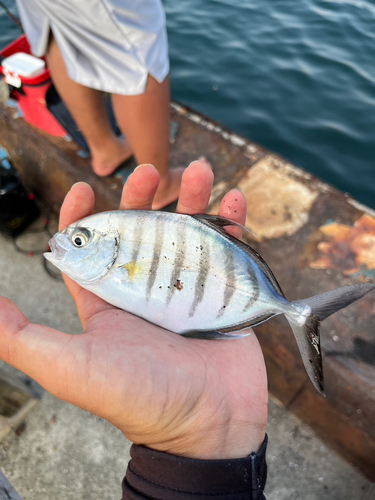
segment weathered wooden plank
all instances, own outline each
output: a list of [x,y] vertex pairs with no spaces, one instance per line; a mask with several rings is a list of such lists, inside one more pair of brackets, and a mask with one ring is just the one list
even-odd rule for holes
[[121,186],[121,179],[100,179],[92,172],[88,160],[77,155],[79,149],[75,144],[66,142],[62,139],[52,137],[30,126],[26,125],[22,118],[12,119],[13,110],[7,109],[0,109],[0,135],[1,145],[6,148],[24,183],[32,192],[57,213],[66,194],[74,183],[83,180],[94,186],[97,196],[97,210],[109,210],[117,207]]
[[[85,181],[92,186],[96,194],[96,211],[111,210],[117,208],[120,200],[123,181],[121,177],[112,176],[105,178],[96,176],[90,166],[90,159],[78,156],[79,149],[74,143],[50,136],[25,123],[22,118],[13,119],[14,111],[8,108],[0,109],[0,137],[1,145],[6,148],[23,181],[32,192],[57,213],[65,196],[74,182]],[[186,165],[204,154],[213,164],[216,176],[216,183],[220,186],[230,180],[233,185],[266,151],[259,147],[243,145],[248,155],[244,156],[242,149],[234,143],[224,140],[222,136],[191,120],[187,112],[178,114],[172,106],[172,116],[181,128],[171,148],[170,162],[172,167]],[[222,129],[222,134],[230,136],[230,133]],[[214,125],[218,130],[220,125]]]

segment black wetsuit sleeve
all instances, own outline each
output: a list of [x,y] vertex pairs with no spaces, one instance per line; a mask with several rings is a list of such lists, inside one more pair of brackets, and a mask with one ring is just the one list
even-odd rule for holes
[[253,453],[246,458],[229,460],[200,460],[180,457],[152,450],[146,447],[133,445],[131,449],[131,457],[123,484],[123,495],[122,500],[143,500],[147,499],[160,500],[195,500],[199,499],[212,500],[265,500],[263,493],[267,476],[266,454],[267,440],[267,435],[258,453]]

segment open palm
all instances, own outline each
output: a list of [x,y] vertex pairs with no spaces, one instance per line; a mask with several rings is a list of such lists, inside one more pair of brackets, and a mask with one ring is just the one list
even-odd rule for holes
[[[255,335],[236,340],[216,341],[186,339],[112,306],[65,277],[66,284],[76,303],[84,331],[83,335],[72,336],[40,325],[31,324],[14,304],[4,298],[0,298],[0,358],[28,374],[54,395],[108,420],[122,431],[131,441],[174,454],[200,458],[237,458],[258,450],[264,438],[267,415],[267,387],[264,360]],[[177,212],[190,213],[205,213],[212,189],[213,175],[209,165],[202,161],[193,163],[185,170]],[[120,209],[149,209],[159,181],[159,174],[151,165],[144,165],[132,174],[124,188]],[[87,184],[79,183],[68,194],[61,209],[60,230],[93,212],[95,194]],[[223,200],[219,214],[244,224],[246,208],[243,196],[237,191],[231,191]]]

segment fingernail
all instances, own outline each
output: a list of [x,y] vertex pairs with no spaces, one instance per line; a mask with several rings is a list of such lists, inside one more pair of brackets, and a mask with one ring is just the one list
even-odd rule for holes
[[80,181],[75,183],[70,187],[69,191],[70,191],[76,186],[80,184],[88,185],[86,182]]
[[202,157],[199,157],[198,161],[204,162],[205,164],[211,168],[212,171],[213,169],[213,168],[211,164],[207,159],[205,156],[200,156]]
[[151,164],[142,164],[140,165],[139,165],[135,168],[133,172],[134,172],[139,169],[147,166],[152,166],[150,167],[156,168]]

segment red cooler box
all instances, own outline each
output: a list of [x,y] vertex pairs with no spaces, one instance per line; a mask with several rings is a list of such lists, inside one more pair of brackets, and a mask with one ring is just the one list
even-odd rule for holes
[[65,136],[66,132],[46,107],[45,96],[51,84],[51,80],[49,71],[45,66],[44,59],[40,59],[30,55],[30,47],[25,36],[22,36],[14,42],[0,51],[0,55],[4,58],[1,63],[0,68],[0,77],[8,83],[11,87],[11,97],[17,100],[22,111],[26,122],[54,136]]

